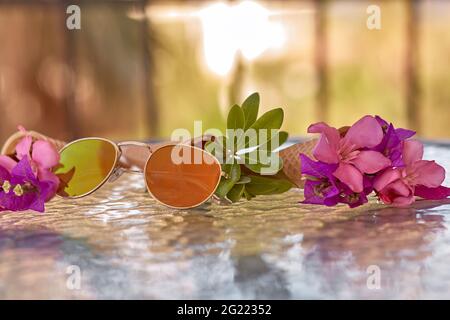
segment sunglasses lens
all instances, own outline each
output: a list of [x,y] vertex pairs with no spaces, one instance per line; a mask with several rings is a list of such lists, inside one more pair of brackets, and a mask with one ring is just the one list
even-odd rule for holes
[[71,197],[83,195],[92,191],[103,183],[107,179],[114,168],[118,153],[117,149],[113,143],[100,139],[85,139],[72,143],[61,151],[61,166],[55,172],[59,177],[61,181],[59,195],[65,197]]
[[214,157],[201,149],[182,145],[171,145],[157,149],[151,156],[147,162],[145,169],[145,175],[147,187],[149,191],[157,200],[166,205],[177,208],[189,208],[199,205],[211,197],[215,190],[220,179],[221,173],[221,169],[220,165]]

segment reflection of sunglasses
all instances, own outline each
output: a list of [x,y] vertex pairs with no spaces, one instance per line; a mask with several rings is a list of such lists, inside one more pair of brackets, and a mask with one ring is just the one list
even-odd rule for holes
[[[143,173],[148,192],[158,201],[167,206],[178,209],[192,208],[201,205],[213,195],[220,181],[222,172],[220,163],[214,156],[200,148],[187,144],[177,144],[153,145],[137,142],[126,142],[116,143],[104,138],[91,137],[76,140],[65,145],[60,149],[60,164],[54,171],[61,181],[57,195],[66,198],[79,198],[91,194],[108,181],[113,181],[126,171]],[[7,147],[11,148],[12,144]]]

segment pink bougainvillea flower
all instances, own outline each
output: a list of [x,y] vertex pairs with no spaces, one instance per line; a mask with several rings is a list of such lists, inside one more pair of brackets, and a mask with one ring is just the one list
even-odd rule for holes
[[343,183],[337,183],[341,190],[340,197],[340,203],[347,204],[350,208],[354,208],[362,205],[368,202],[367,196],[373,191],[372,181],[367,175],[363,175],[363,191],[359,193],[353,192],[348,186]]
[[364,185],[363,174],[374,174],[382,170],[391,165],[391,161],[380,152],[373,150],[366,150],[375,147],[382,143],[383,135],[383,131],[381,126],[377,120],[371,116],[365,116],[356,122],[347,132],[343,138],[337,129],[329,126],[322,122],[311,125],[308,129],[308,133],[320,133],[321,136],[313,152],[314,157],[318,160],[330,164],[338,164],[337,170],[333,173],[335,177],[348,186],[354,193],[361,193],[364,189]]
[[[29,158],[31,166],[38,179],[41,181],[50,181],[54,187],[54,190],[49,194],[49,198],[53,197],[56,191],[59,181],[58,177],[52,172],[52,168],[59,164],[60,156],[58,152],[50,142],[43,140],[34,141],[30,135],[25,135],[17,145],[16,148],[16,157],[20,160],[25,156]],[[19,130],[25,133],[27,132],[25,128],[19,125]]]
[[301,162],[301,173],[307,176],[304,188],[304,192],[305,200],[300,203],[309,204],[319,204],[329,206],[334,206],[340,203],[346,204],[351,208],[356,207],[368,202],[367,195],[373,191],[372,185],[370,179],[364,176],[364,191],[360,193],[353,192],[349,187],[337,180],[337,179],[333,174],[337,168],[338,164],[329,164],[322,162],[312,160],[302,153],[300,156]]
[[415,201],[415,195],[428,199],[442,199],[450,196],[450,189],[440,185],[445,179],[445,169],[433,161],[422,160],[423,154],[423,144],[415,140],[408,140],[403,142],[403,149],[402,156],[405,167],[386,169],[375,178],[373,185],[381,200],[385,203],[397,206],[406,206]]
[[36,177],[31,167],[30,162],[27,156],[24,156],[10,172],[6,169],[0,166],[0,207],[5,210],[20,211],[29,209],[41,212],[45,211],[44,204],[55,188],[52,181],[39,181]]
[[330,164],[313,161],[304,154],[300,154],[301,164],[301,170],[302,174],[309,176],[305,183],[304,192],[305,200],[300,203],[309,204],[320,204],[328,206],[334,206],[339,203],[339,189],[337,186],[337,179],[333,176],[333,172],[337,169],[337,164]]
[[[19,161],[26,157],[29,160],[32,170],[39,181],[48,181],[53,188],[48,194],[48,200],[53,197],[56,192],[59,182],[59,178],[53,173],[52,168],[59,164],[60,155],[52,144],[48,141],[42,140],[33,141],[32,136],[28,135],[26,129],[20,125],[18,129],[26,135],[20,140],[15,149],[16,153],[15,156]],[[0,157],[0,166],[11,173],[13,169],[17,164],[16,160],[8,156],[2,155]]]
[[380,152],[391,160],[392,166],[397,167],[403,167],[404,165],[402,158],[402,141],[407,139],[415,135],[414,131],[401,128],[394,128],[392,123],[388,124],[385,120],[378,116],[375,116],[375,118],[381,126],[384,134],[382,141],[379,145],[372,149],[372,150]]
[[[30,158],[32,166],[36,168],[45,169],[50,169],[55,166],[59,163],[60,157],[58,152],[50,142],[43,140],[38,140],[33,143],[33,138],[29,135],[25,135],[21,140],[16,146],[16,156],[19,160],[26,156]],[[23,127],[19,126],[19,130],[26,132],[26,131]]]
[[[416,134],[416,132],[412,130],[401,128],[395,128],[394,130],[397,137],[402,141],[407,139],[410,138]],[[393,126],[392,122],[390,124],[379,116],[375,116],[375,118],[381,126],[385,134],[388,130],[389,126]]]
[[59,154],[51,143],[47,141],[40,140],[33,142],[31,156],[32,162],[37,174],[38,179],[42,181],[51,181],[54,188],[50,194],[49,193],[50,198],[53,197],[56,192],[59,182],[59,178],[53,173],[52,168],[59,164],[60,158]]
[[5,169],[9,171],[10,173],[13,168],[14,168],[17,163],[15,160],[8,156],[4,155],[0,155],[0,166]]

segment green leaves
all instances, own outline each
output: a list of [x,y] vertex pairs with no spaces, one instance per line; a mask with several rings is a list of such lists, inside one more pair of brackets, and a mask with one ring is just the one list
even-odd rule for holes
[[280,108],[276,108],[265,113],[250,126],[250,128],[257,130],[264,129],[270,130],[271,129],[280,129],[283,122],[284,114],[283,110]]
[[244,192],[245,186],[242,184],[237,184],[228,192],[227,197],[227,198],[233,202],[236,202],[240,200]]
[[[244,144],[246,149],[250,146],[259,146],[266,143],[271,139],[273,130],[279,130],[283,122],[284,114],[283,110],[281,108],[277,108],[269,111],[265,113],[251,125],[247,132],[245,132],[249,134],[244,134],[243,139],[246,139]],[[260,134],[264,129],[264,132],[262,136]],[[254,130],[252,132],[248,133],[250,130]],[[262,139],[263,136],[266,139]],[[239,143],[243,143],[240,140]]]
[[278,194],[283,193],[289,190],[293,185],[288,181],[283,179],[279,179],[260,176],[251,176],[251,182],[246,185],[246,188],[248,192],[254,195],[263,195]]
[[259,93],[254,93],[245,99],[241,107],[237,105],[233,105],[228,114],[226,136],[218,137],[215,142],[207,144],[206,149],[216,151],[212,153],[223,162],[222,169],[224,174],[215,193],[219,198],[226,198],[233,202],[237,202],[243,197],[249,200],[257,195],[264,195],[281,193],[290,189],[293,185],[288,181],[275,176],[282,168],[282,159],[273,151],[283,144],[288,138],[287,132],[279,131],[283,123],[284,113],[282,109],[278,108],[268,111],[258,118],[260,99]]
[[230,110],[227,119],[227,129],[244,129],[245,123],[245,119],[243,110],[237,105],[234,105]]
[[225,171],[226,176],[225,177],[221,177],[221,180],[216,190],[215,194],[221,198],[225,198],[226,196],[233,187],[239,180],[241,175],[241,169],[239,164],[235,163],[231,164],[226,164],[222,165],[222,169],[224,173]]
[[244,129],[246,130],[247,129],[256,121],[258,113],[259,108],[260,98],[258,93],[253,93],[244,101],[242,105],[242,109],[244,113],[245,119],[245,125]]
[[256,163],[251,163],[250,160],[246,161],[245,166],[247,168],[253,172],[255,173],[267,175],[274,175],[280,171],[282,169],[283,165],[282,159],[278,156],[278,155],[274,154],[269,158],[265,160],[260,160]]

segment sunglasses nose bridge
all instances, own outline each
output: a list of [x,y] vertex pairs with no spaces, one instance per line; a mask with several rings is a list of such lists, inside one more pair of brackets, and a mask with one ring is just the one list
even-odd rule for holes
[[125,141],[117,144],[119,148],[120,152],[119,165],[124,171],[134,173],[143,173],[146,162],[152,152],[152,148],[149,144],[141,142],[133,141]]
[[108,180],[108,182],[113,182],[117,180],[123,173],[125,171],[124,169],[120,167],[116,167],[111,174]]

